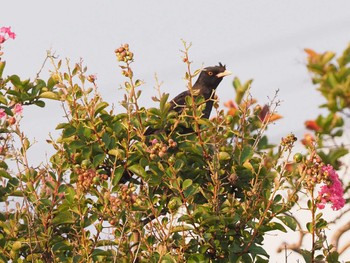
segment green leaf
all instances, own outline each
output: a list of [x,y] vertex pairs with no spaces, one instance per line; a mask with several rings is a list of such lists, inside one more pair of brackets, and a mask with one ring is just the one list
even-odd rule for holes
[[6,63],[5,61],[0,61],[0,78],[2,78],[3,71],[5,67]]
[[269,257],[269,256],[266,251],[262,247],[255,244],[254,244],[249,248],[249,252],[253,255],[262,255],[268,257]]
[[308,222],[306,225],[306,227],[310,234],[311,232],[312,234],[313,228],[313,226],[311,222]]
[[118,149],[113,149],[108,151],[108,154],[112,156],[114,156],[120,159],[125,157],[125,152],[121,149],[116,148]]
[[0,93],[0,104],[7,105],[7,101],[5,97]]
[[60,123],[56,126],[56,130],[63,129],[71,125],[68,123]]
[[0,161],[0,168],[2,168],[6,170],[8,169],[8,167],[7,163],[1,160]]
[[10,76],[9,78],[12,84],[16,87],[20,87],[20,88],[22,87],[22,83],[19,77],[20,76],[14,75]]
[[175,233],[179,232],[181,233],[187,231],[192,231],[194,228],[190,225],[178,225],[180,226],[176,226],[172,227],[170,233]]
[[41,91],[44,87],[45,89],[46,85],[45,81],[41,79],[37,79],[37,81],[35,82],[37,82],[35,86],[32,88],[31,93],[32,96],[37,96],[39,91]]
[[77,129],[73,126],[69,126],[71,125],[67,126],[63,131],[62,136],[64,138],[72,137],[71,136],[75,134],[76,130]]
[[139,164],[135,164],[133,165],[129,167],[128,166],[128,170],[129,170],[133,173],[143,178],[147,178],[147,175],[144,168]]
[[[76,128],[76,134],[81,138],[82,138],[83,141],[87,141],[91,139],[90,136],[91,138],[91,131],[90,127],[86,127],[86,125],[82,122],[80,122]],[[86,138],[83,138],[84,137]]]
[[79,140],[74,140],[76,141],[72,141],[69,145],[69,147],[71,150],[75,150],[83,148],[85,145],[86,147],[86,143],[83,143],[83,142]]
[[59,253],[61,251],[69,251],[72,247],[68,240],[62,240],[64,241],[55,242],[52,247],[52,251],[56,253]]
[[274,203],[277,203],[281,201],[282,199],[282,195],[278,194],[274,197],[274,201],[273,199]]
[[238,77],[235,77],[233,81],[233,85],[236,90],[240,88],[241,88],[242,85]]
[[191,106],[192,104],[192,97],[190,96],[186,96],[185,99],[186,105]]
[[104,132],[106,133],[103,133],[102,138],[102,140],[105,145],[105,147],[109,148],[108,147],[111,141],[111,139],[108,133]]
[[98,220],[98,215],[99,214],[95,213],[93,214],[89,217],[85,218],[84,223],[84,227],[87,227],[91,225]]
[[143,84],[143,81],[139,79],[138,78],[135,82],[135,87],[137,87]]
[[45,107],[45,102],[40,100],[36,100],[38,101],[34,101],[34,103],[37,107],[38,106],[42,108]]
[[[92,254],[93,260],[93,262],[105,262],[109,261],[106,259],[113,256],[112,252],[109,250],[105,251],[107,250],[98,249],[94,249]],[[111,261],[113,260],[108,260]]]
[[189,186],[184,190],[184,194],[185,198],[191,197],[195,195],[199,190],[199,185],[197,184],[193,184]]
[[165,107],[165,106],[167,102],[169,95],[170,94],[163,94],[161,98],[160,99],[160,110],[161,112],[165,112],[166,114]]
[[334,58],[336,54],[333,52],[328,51],[326,52],[323,54],[322,53],[321,59],[321,63],[324,65],[329,62]]
[[266,263],[270,262],[269,259],[264,259],[259,256],[257,256],[257,259],[253,262],[258,263]]
[[192,185],[192,180],[190,179],[185,179],[187,180],[183,181],[182,186],[183,190],[187,189],[188,187]]
[[40,209],[44,209],[44,207],[48,209],[51,207],[52,203],[52,201],[46,198],[40,198],[38,204],[40,205]]
[[0,169],[0,178],[3,177],[9,179],[13,178],[12,177],[6,170]]
[[343,134],[343,130],[340,129],[331,134],[331,136],[336,137],[341,137]]
[[198,120],[198,124],[207,126],[208,127],[213,127],[213,122],[210,120],[203,118],[202,118]]
[[72,80],[71,79],[68,73],[65,72],[63,75],[64,79],[68,81]]
[[96,105],[94,116],[96,117],[97,115],[98,114],[102,111],[107,107],[110,105],[106,102],[102,102],[104,101],[101,102]]
[[43,98],[47,99],[58,100],[60,99],[58,95],[55,93],[51,91],[44,91],[46,92],[42,92],[39,96],[39,98]]
[[338,84],[338,83],[334,74],[333,73],[329,73],[327,79],[328,84],[333,88],[335,88]]
[[323,213],[320,213],[316,214],[316,221],[322,218],[323,217]]
[[305,261],[305,263],[311,263],[312,261],[311,252],[307,250],[301,249],[300,252],[303,257]]
[[132,85],[128,82],[124,82],[125,87],[127,90],[131,90],[132,89]]
[[222,161],[226,161],[231,159],[231,155],[229,153],[225,152],[219,152],[219,160]]
[[204,254],[200,254],[198,253],[196,254],[191,254],[186,262],[191,263],[205,263],[210,262],[208,257],[207,259]]
[[13,90],[9,90],[8,89],[7,94],[13,95],[19,98],[21,95],[18,91]]
[[185,164],[183,160],[179,159],[178,159],[175,161],[174,168],[176,171],[180,171],[184,166]]
[[322,229],[327,227],[328,224],[327,221],[321,218],[316,222],[315,228],[316,227],[318,229]]
[[349,153],[348,149],[344,148],[345,147],[341,147],[330,151],[329,156],[329,160],[330,158],[331,162],[335,162],[336,161],[340,158],[344,156]]
[[172,211],[177,211],[180,206],[182,205],[182,201],[180,197],[176,196],[175,196],[173,197],[172,197],[168,203],[168,208]]
[[307,201],[307,206],[310,211],[312,211],[313,205],[312,201],[310,200]]
[[[330,251],[326,258],[327,262],[330,263],[338,263],[339,261],[339,253],[336,251],[332,251],[331,253]],[[349,262],[348,260],[347,262]]]
[[279,223],[275,222],[271,222],[267,224],[266,223],[263,227],[262,225],[262,228],[264,231],[265,232],[277,230],[281,231],[285,233],[287,232],[283,225]]
[[160,262],[163,263],[175,263],[177,262],[171,255],[167,254],[168,255],[164,255],[161,259]]
[[54,86],[59,82],[55,80],[51,77],[50,77],[47,82],[47,88],[48,90],[52,90]]
[[52,220],[52,223],[56,225],[65,224],[72,224],[76,221],[75,220],[71,212],[69,211],[59,211]]
[[239,163],[242,164],[252,157],[254,153],[254,152],[251,146],[247,145],[243,147],[243,149],[240,156]]
[[149,110],[148,108],[148,113],[152,116],[153,115],[157,116],[161,116],[161,113],[159,109],[155,108],[150,108]]
[[99,165],[105,160],[106,156],[104,153],[103,154],[99,154],[94,156],[93,160],[93,164],[95,168],[96,167]]
[[76,194],[75,190],[71,187],[67,187],[64,189],[65,195],[65,201],[66,199],[69,204],[73,204],[75,199],[74,198]]
[[[230,251],[229,258],[230,261],[228,262],[237,263],[243,262],[242,261],[242,256],[238,256],[237,253],[236,251],[236,253],[232,251]],[[237,248],[239,254],[240,250],[240,249],[238,250]]]
[[[81,255],[76,255],[73,257],[73,261],[71,262],[75,263],[79,263],[83,261],[84,261]],[[65,259],[66,261],[66,257],[65,255],[63,259],[62,257],[62,261],[63,263]]]
[[277,216],[278,219],[281,220],[283,224],[284,224],[292,230],[295,231],[297,227],[297,222],[295,218],[291,216]]
[[123,166],[121,164],[119,167],[115,168],[114,175],[112,181],[112,185],[114,186],[118,185],[119,181],[121,178],[125,170]]
[[9,180],[7,185],[9,189],[14,189],[18,186],[20,181],[15,177],[11,177]]

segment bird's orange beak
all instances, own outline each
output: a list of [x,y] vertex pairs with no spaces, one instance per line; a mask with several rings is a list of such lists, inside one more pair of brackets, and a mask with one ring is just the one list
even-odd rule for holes
[[226,71],[217,74],[216,77],[221,78],[223,78],[224,77],[232,74],[233,73],[227,70],[224,70]]

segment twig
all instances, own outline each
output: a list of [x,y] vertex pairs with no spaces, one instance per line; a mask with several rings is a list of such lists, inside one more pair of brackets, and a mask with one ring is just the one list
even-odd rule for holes
[[304,236],[308,233],[304,231],[303,232],[301,225],[301,223],[294,217],[293,217],[295,220],[298,227],[299,233],[299,239],[296,243],[292,244],[289,244],[285,242],[278,247],[277,249],[277,253],[281,253],[284,250],[288,249],[298,253],[301,254],[301,248]]
[[333,244],[335,248],[339,253],[340,254],[346,250],[350,245],[350,242],[349,242],[344,246],[342,248],[340,253],[339,246],[339,241],[342,235],[346,232],[350,230],[350,221],[349,221],[336,230],[332,237],[331,242],[331,244]]
[[53,55],[52,55],[50,50],[47,50],[47,54],[39,70],[36,75],[36,78],[33,80],[36,81],[39,77],[41,72],[45,66],[48,59],[57,58]]

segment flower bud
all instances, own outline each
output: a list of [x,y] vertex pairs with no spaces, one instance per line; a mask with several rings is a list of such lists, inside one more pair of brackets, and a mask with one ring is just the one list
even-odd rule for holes
[[300,153],[296,153],[293,157],[293,158],[296,163],[300,163],[302,160],[302,154]]
[[12,116],[8,118],[7,121],[9,125],[12,125],[16,123],[16,118]]

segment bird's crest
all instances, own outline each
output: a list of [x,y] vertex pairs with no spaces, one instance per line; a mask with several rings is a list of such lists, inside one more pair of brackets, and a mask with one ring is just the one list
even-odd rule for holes
[[226,65],[223,65],[220,61],[219,63],[219,67],[223,67],[226,71]]
[[224,65],[220,62],[219,61],[219,65],[211,67],[208,67],[201,70],[202,71],[206,71],[210,68],[224,68],[222,69],[226,70],[226,65]]

